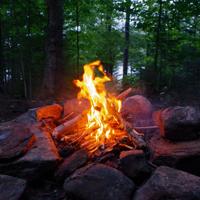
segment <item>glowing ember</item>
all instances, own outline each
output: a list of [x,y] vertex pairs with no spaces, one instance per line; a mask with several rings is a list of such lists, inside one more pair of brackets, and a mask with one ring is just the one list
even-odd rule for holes
[[[76,86],[80,88],[80,91],[77,98],[85,98],[89,100],[90,104],[90,108],[87,114],[87,121],[85,129],[82,133],[78,133],[82,135],[81,139],[79,142],[81,146],[86,149],[90,152],[94,152],[99,148],[111,148],[121,139],[127,134],[123,130],[123,124],[120,115],[121,103],[122,102],[115,97],[107,93],[105,87],[105,82],[111,81],[109,77],[104,73],[103,67],[99,60],[89,64],[84,65],[84,69],[83,80],[76,80],[75,82]],[[100,76],[95,76],[95,72],[100,73]]]

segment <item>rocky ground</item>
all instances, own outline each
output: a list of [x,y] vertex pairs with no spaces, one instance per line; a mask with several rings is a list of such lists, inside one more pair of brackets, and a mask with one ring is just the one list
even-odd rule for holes
[[[123,104],[122,116],[128,121],[136,126],[143,125],[151,125],[153,118],[155,122],[159,127],[159,129],[149,130],[144,131],[144,137],[147,147],[140,149],[115,149],[98,158],[91,159],[85,150],[75,148],[65,145],[57,144],[51,135],[52,130],[43,125],[42,116],[40,121],[36,115],[37,109],[31,109],[11,121],[0,123],[0,200],[111,200],[159,200],[163,199],[172,200],[200,200],[200,139],[199,135],[200,129],[200,114],[199,110],[192,107],[175,107],[154,111],[153,107],[147,99],[140,96],[127,98]],[[53,108],[47,116],[51,116],[51,120],[56,121],[59,115],[62,115],[61,111],[57,105],[57,112]],[[75,107],[77,112],[82,110],[74,105],[76,102],[67,102],[64,107],[65,112],[70,112],[71,105]]]

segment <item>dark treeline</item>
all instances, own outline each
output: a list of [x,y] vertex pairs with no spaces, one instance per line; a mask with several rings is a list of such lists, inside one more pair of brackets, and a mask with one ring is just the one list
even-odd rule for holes
[[61,90],[66,91],[64,85],[69,83],[81,73],[83,64],[98,59],[102,61],[106,70],[110,74],[118,74],[122,72],[123,81],[124,85],[131,85],[144,84],[146,88],[154,92],[161,92],[163,88],[179,92],[191,89],[195,91],[195,96],[200,90],[200,0],[194,0],[77,0],[4,0],[0,2],[0,93],[20,98],[32,99],[38,95],[53,96]]

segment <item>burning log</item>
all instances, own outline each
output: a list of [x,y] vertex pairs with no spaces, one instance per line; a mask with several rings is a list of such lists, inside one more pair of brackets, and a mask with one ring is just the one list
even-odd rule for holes
[[63,118],[58,121],[59,123],[63,123],[67,121],[74,113],[72,112],[68,114]]
[[117,99],[122,100],[123,100],[134,90],[132,88],[128,88],[128,89],[124,91],[117,96]]
[[123,121],[124,127],[126,131],[130,136],[132,141],[134,144],[136,148],[142,149],[146,148],[146,143],[143,138],[143,134],[138,132],[138,131],[135,130],[137,129],[132,128],[132,126],[129,122],[125,121]]
[[83,124],[83,123],[86,119],[86,114],[84,111],[83,113],[78,115],[72,119],[65,122],[61,124],[55,128],[52,134],[53,137],[57,139],[61,138],[64,135],[66,135],[71,132],[76,128],[82,124]]
[[133,142],[137,148],[142,149],[146,148],[146,143],[143,139],[143,135],[136,131],[137,130],[132,129],[132,130],[127,131],[129,130],[126,131],[131,135],[131,140],[132,138]]
[[[70,132],[76,127],[77,127],[78,124],[82,123],[83,119],[84,121],[86,117],[86,111],[84,111],[84,112],[76,116],[72,119],[65,122],[61,124],[55,128],[52,134],[56,139],[61,138],[61,137],[64,133],[66,135]],[[132,88],[128,88],[128,89],[124,91],[117,96],[117,99],[123,99],[127,97],[128,95],[132,90]],[[65,121],[63,120],[65,119],[61,120],[61,122]],[[116,114],[115,116],[117,116]],[[71,113],[70,114],[71,116]]]

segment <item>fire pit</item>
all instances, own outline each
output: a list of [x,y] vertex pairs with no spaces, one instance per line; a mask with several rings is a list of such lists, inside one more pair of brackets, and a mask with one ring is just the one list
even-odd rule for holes
[[111,80],[104,71],[100,61],[95,62],[84,65],[84,73],[82,79],[74,81],[75,85],[80,89],[77,99],[67,100],[61,104],[52,104],[30,110],[12,121],[0,124],[0,189],[1,195],[0,200],[11,199],[18,200],[22,199],[33,200],[49,199],[54,200],[66,199],[97,200],[132,200],[179,199],[200,199],[200,174],[199,170],[200,156],[200,139],[199,135],[200,125],[200,112],[192,107],[173,107],[153,112],[153,107],[149,100],[140,95],[131,95],[133,89],[129,88],[115,96],[108,92],[105,85]]
[[[112,150],[115,145],[119,144],[125,146],[131,149],[136,145],[136,139],[132,137],[138,135],[138,138],[143,135],[134,130],[131,130],[131,126],[128,127],[128,125],[122,118],[120,113],[122,101],[121,103],[121,99],[125,97],[131,90],[130,88],[124,93],[116,97],[112,95],[107,92],[105,87],[105,83],[111,80],[105,73],[101,64],[99,60],[89,64],[84,65],[84,70],[83,79],[74,81],[76,86],[80,88],[80,92],[78,94],[78,99],[80,100],[84,99],[88,101],[90,107],[81,113],[70,120],[64,119],[60,125],[55,128],[52,134],[55,138],[60,139],[66,142],[66,144],[72,144],[79,145],[81,149],[87,150],[88,154],[91,155],[100,154],[98,153],[102,151],[107,152]],[[132,145],[128,147],[128,143],[132,143]],[[99,74],[99,76],[95,76],[95,74]],[[126,145],[123,141],[126,141]]]

